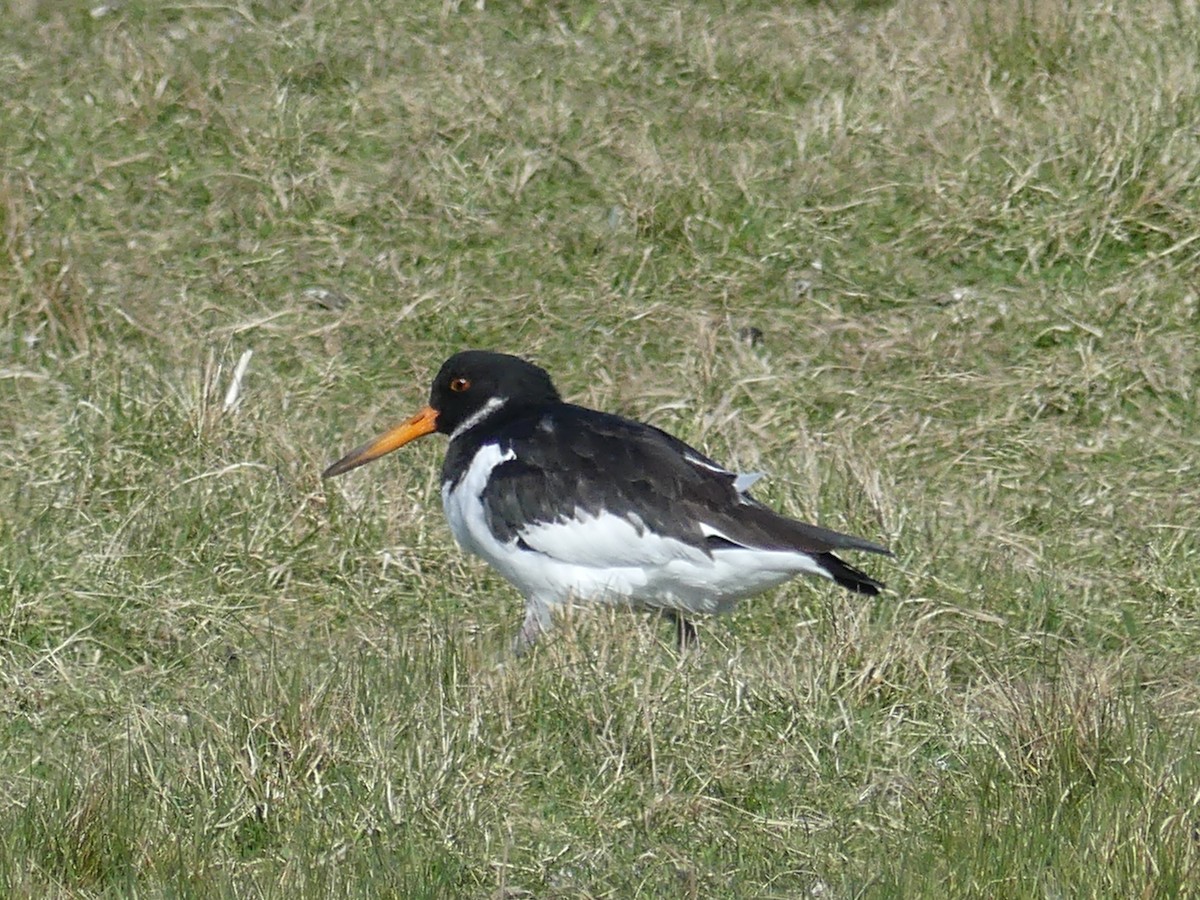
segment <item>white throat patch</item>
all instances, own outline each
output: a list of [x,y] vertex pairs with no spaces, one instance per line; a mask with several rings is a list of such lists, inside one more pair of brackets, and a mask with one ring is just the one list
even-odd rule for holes
[[450,440],[454,440],[462,434],[482,421],[505,404],[508,398],[492,397],[482,407],[456,427],[450,436]]

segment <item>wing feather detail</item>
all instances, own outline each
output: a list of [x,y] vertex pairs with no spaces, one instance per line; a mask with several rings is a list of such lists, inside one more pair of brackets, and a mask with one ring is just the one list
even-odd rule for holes
[[500,542],[520,541],[530,548],[564,560],[598,566],[657,564],[684,557],[707,558],[722,545],[711,538],[746,548],[824,554],[840,548],[887,554],[889,550],[871,541],[790,519],[755,501],[747,491],[760,476],[732,473],[680,440],[652,426],[569,405],[560,406],[510,423],[501,443],[514,456],[496,467],[481,494],[487,525]]

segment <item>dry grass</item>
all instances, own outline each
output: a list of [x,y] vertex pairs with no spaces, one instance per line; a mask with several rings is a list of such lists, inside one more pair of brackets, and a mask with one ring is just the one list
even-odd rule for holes
[[[0,122],[0,676],[0,880],[12,896],[1181,896],[1197,878],[1200,609],[1196,525],[1200,115],[1195,3],[960,3],[691,4],[667,9],[622,3],[99,5],[90,10],[27,0],[2,8]],[[464,345],[535,355],[572,399],[649,419],[742,468],[770,471],[762,496],[783,510],[890,542],[899,559],[874,567],[893,591],[875,603],[799,583],[704,627],[704,653],[678,658],[664,629],[620,613],[580,614],[528,660],[505,656],[520,604],[505,584],[453,548],[438,507],[436,442],[328,487],[317,478],[324,462],[420,403],[439,361]]]

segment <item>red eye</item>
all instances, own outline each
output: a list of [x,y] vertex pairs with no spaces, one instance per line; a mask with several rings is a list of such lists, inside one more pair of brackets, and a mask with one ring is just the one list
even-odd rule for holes
[[457,377],[452,380],[449,386],[451,391],[456,392],[465,392],[470,388],[471,384],[469,379],[462,377]]

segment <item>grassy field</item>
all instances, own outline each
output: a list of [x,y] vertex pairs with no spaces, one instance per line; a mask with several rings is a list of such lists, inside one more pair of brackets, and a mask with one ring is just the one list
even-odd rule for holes
[[[800,2],[275,2],[159,4],[6,0],[0,13],[0,675],[0,894],[36,897],[1170,897],[1200,893],[1200,307],[1200,13],[1194,0]],[[857,559],[890,589],[872,600],[798,582],[702,625],[702,652],[677,655],[668,626],[622,612],[581,612],[525,659],[506,652],[522,616],[516,592],[454,547],[438,502],[439,438],[327,485],[323,465],[420,406],[440,361],[465,346],[517,351],[546,365],[570,399],[652,421],[740,469],[769,472],[759,496],[788,513],[890,544],[896,560]],[[236,364],[253,351],[234,398]]]

